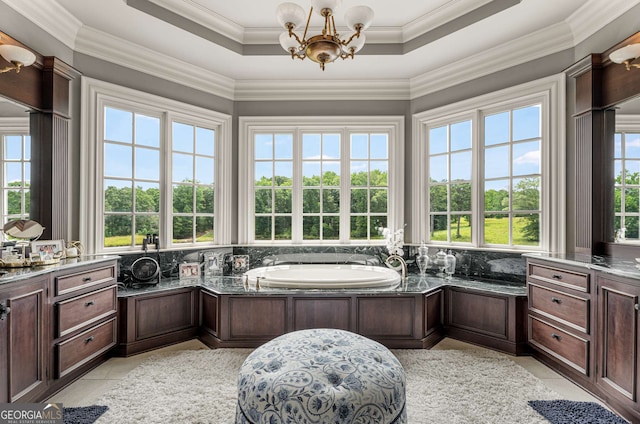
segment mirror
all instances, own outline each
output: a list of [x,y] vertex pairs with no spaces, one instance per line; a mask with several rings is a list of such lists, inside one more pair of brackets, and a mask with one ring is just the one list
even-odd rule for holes
[[631,243],[636,244],[640,243],[640,132],[640,96],[622,103],[618,105],[615,111],[614,159],[614,221],[613,225],[614,231],[614,243]]

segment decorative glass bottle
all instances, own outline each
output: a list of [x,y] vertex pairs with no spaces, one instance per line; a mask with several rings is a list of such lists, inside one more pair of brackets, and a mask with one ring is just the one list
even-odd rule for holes
[[430,259],[428,255],[428,247],[422,242],[418,250],[418,254],[416,257],[416,263],[419,269],[419,272],[421,276],[425,275],[426,271],[429,266]]
[[435,263],[439,270],[438,276],[443,277],[445,276],[446,260],[446,255],[447,255],[445,251],[441,249],[436,253],[435,258]]
[[455,272],[456,262],[456,256],[451,252],[453,251],[449,250],[445,258],[445,273],[447,274],[447,278],[450,279]]

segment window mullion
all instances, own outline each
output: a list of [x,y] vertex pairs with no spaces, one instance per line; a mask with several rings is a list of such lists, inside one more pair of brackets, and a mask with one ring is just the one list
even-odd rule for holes
[[351,158],[350,153],[350,132],[348,128],[344,128],[341,132],[340,169],[341,169],[340,188],[340,236],[339,238],[341,243],[348,243],[350,239],[350,197],[351,176],[350,167]]
[[302,176],[302,132],[298,127],[294,132],[292,151],[292,166],[293,168],[292,173],[293,177],[292,186],[292,242],[297,243],[301,243],[303,240],[303,228],[302,230],[303,220],[302,215],[303,209]]
[[171,114],[167,113],[163,113],[160,117],[161,121],[160,128],[160,161],[165,165],[160,168],[160,191],[161,197],[160,208],[159,227],[161,231],[159,235],[161,246],[170,247],[174,244],[172,243],[173,235],[173,227],[171,217],[173,199],[172,180],[172,156],[173,144],[171,128],[172,118]]

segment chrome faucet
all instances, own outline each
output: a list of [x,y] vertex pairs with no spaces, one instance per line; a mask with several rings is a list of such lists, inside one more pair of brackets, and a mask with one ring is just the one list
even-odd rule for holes
[[385,261],[386,265],[391,268],[397,270],[397,267],[392,265],[391,264],[390,262],[395,260],[396,261],[400,262],[401,272],[402,278],[403,280],[407,278],[407,264],[404,258],[396,254],[391,254],[393,255],[389,255]]

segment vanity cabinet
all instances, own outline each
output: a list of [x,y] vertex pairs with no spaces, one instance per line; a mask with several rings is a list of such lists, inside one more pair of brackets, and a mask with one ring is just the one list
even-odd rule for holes
[[153,292],[118,298],[118,324],[119,328],[118,343],[116,354],[120,356],[127,356],[151,350],[168,345],[192,339],[197,336],[199,323],[199,296],[200,291],[198,287],[186,287],[178,289]]
[[53,273],[51,277],[52,290],[51,297],[51,342],[52,358],[50,391],[55,392],[91,369],[107,357],[108,352],[116,345],[117,328],[116,324],[117,298],[116,263],[114,261],[103,263],[77,267]]
[[527,353],[526,336],[526,297],[503,294],[452,286],[448,286],[445,291],[446,311],[444,323],[446,335],[456,339],[484,346],[515,355]]
[[594,369],[595,338],[593,332],[593,322],[595,311],[593,277],[590,271],[565,265],[529,260],[527,264],[528,316],[528,341],[541,359],[551,360],[559,364],[577,378],[593,383]]
[[49,282],[48,275],[0,285],[0,403],[24,402],[35,402],[42,397],[47,387],[48,359],[48,335],[49,313],[47,294]]
[[640,285],[637,280],[633,282],[622,278],[602,274],[597,277],[599,321],[598,319],[599,333],[597,385],[605,394],[608,400],[615,406],[619,405],[635,412],[636,422],[640,422],[640,402],[638,391],[640,384],[640,328]]
[[638,390],[640,386],[640,281],[613,275],[607,272],[558,262],[528,258],[527,284],[529,296],[529,342],[534,351],[534,356],[604,401],[619,413],[634,422],[640,422],[640,402]]

